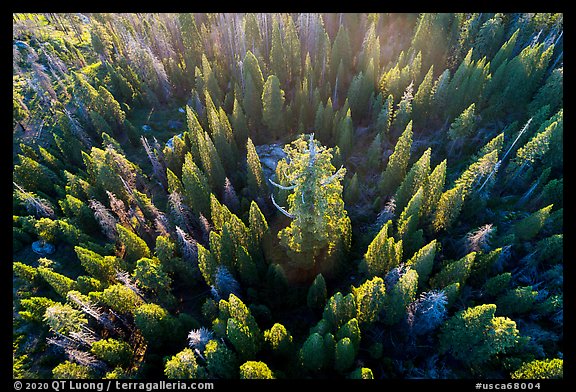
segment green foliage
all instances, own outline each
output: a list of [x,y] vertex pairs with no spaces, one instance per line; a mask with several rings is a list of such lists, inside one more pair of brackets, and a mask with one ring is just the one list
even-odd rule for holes
[[532,286],[525,286],[523,287],[518,287],[505,293],[496,300],[496,304],[498,308],[498,314],[511,316],[523,313],[529,312],[532,308],[536,300],[538,293],[537,291],[532,290]]
[[275,378],[272,372],[269,368],[264,362],[260,361],[248,361],[241,365],[239,369],[240,375],[240,379],[273,379]]
[[406,265],[418,273],[418,287],[422,288],[426,284],[434,266],[434,260],[438,249],[437,240],[435,239],[420,249],[407,261]]
[[227,348],[225,344],[216,340],[210,340],[206,345],[204,352],[204,356],[206,359],[206,368],[210,374],[215,378],[233,379],[238,377],[238,368],[239,366],[236,354],[231,350]]
[[117,231],[119,240],[125,248],[125,253],[124,258],[130,265],[134,265],[136,261],[144,257],[149,258],[151,255],[150,250],[147,245],[145,241],[140,238],[139,236],[120,224],[116,224],[116,231]]
[[553,205],[549,205],[531,214],[519,221],[515,223],[514,228],[514,233],[519,240],[529,240],[536,236],[540,230],[541,230],[549,216],[552,209]]
[[132,355],[132,351],[131,347],[128,343],[110,338],[109,339],[101,340],[93,343],[90,352],[100,359],[104,360],[112,366],[126,366],[128,365]]
[[67,335],[73,332],[77,332],[81,331],[83,325],[87,324],[88,321],[83,313],[71,307],[70,305],[58,303],[54,303],[54,304],[46,308],[44,316],[44,322],[49,326],[51,330],[61,334]]
[[461,287],[469,277],[475,261],[477,254],[476,252],[472,252],[457,260],[446,263],[442,270],[430,279],[431,286],[437,288],[442,288],[454,283],[459,283]]
[[369,368],[363,367],[362,368],[358,368],[356,369],[348,375],[348,378],[353,379],[374,379],[373,371]]
[[37,269],[38,274],[53,288],[55,292],[63,298],[66,298],[66,296],[69,291],[74,289],[75,282],[71,279],[63,275],[58,273],[47,267],[39,266]]
[[495,296],[499,294],[503,291],[507,289],[512,277],[510,272],[506,272],[495,276],[487,280],[484,285],[483,288],[486,293],[491,296]]
[[190,348],[186,348],[170,358],[166,363],[164,369],[164,373],[168,379],[194,379],[198,378],[199,369],[194,352]]
[[314,310],[318,310],[323,309],[326,303],[327,295],[326,283],[324,278],[322,274],[318,274],[309,288],[307,294],[307,303],[308,307]]
[[20,300],[20,305],[21,309],[18,313],[23,319],[39,323],[42,323],[45,314],[47,309],[55,304],[54,300],[44,297],[31,297]]
[[511,373],[511,379],[563,379],[563,359],[554,358],[554,359],[535,360],[530,362],[525,363],[517,370]]
[[91,372],[87,366],[82,365],[68,361],[65,361],[55,367],[52,371],[52,375],[54,379],[88,379],[92,378]]
[[264,332],[264,339],[270,346],[274,352],[280,355],[289,355],[292,349],[293,343],[292,344],[293,339],[291,334],[286,329],[283,325],[279,323],[275,323],[272,327]]
[[287,253],[294,265],[309,270],[317,264],[321,265],[325,260],[349,249],[351,237],[351,224],[344,207],[340,179],[346,172],[342,169],[336,173],[331,161],[332,157],[331,150],[322,146],[311,136],[308,142],[304,135],[284,148],[290,160],[286,170],[289,182],[295,184],[294,192],[288,196],[288,213],[294,217],[289,226],[281,230],[278,234],[281,245],[287,249]]
[[383,309],[385,302],[385,294],[386,290],[383,279],[377,276],[371,279],[366,281],[357,288],[352,286],[351,291],[354,296],[356,305],[356,311],[359,322],[368,324],[377,321],[380,313]]
[[[330,298],[324,308],[323,314],[323,318],[328,324],[332,330],[336,330],[352,318],[356,317],[357,311],[356,303],[354,294],[350,293],[345,296],[343,296],[341,292],[337,292]],[[360,291],[358,295],[362,295],[362,299],[365,299],[368,305],[372,304],[369,298],[365,298],[362,294],[370,288],[379,288],[378,284],[378,280],[374,280],[373,284],[369,284],[363,287],[364,290]],[[373,304],[377,305],[379,303],[375,302]],[[368,318],[369,314],[366,315]]]
[[353,364],[355,356],[355,351],[351,341],[347,336],[337,342],[335,350],[335,369],[341,372],[345,371],[350,368]]
[[379,187],[382,194],[387,195],[394,193],[396,189],[404,179],[410,157],[410,150],[412,143],[413,132],[412,129],[412,122],[409,122],[395,145],[394,151],[390,157],[385,170],[382,174],[379,184]]
[[476,123],[475,108],[475,104],[473,103],[459,115],[450,126],[448,131],[448,135],[451,140],[455,140],[461,138],[470,137],[475,130]]
[[398,266],[402,258],[402,240],[396,242],[393,237],[389,237],[391,221],[387,221],[382,227],[379,232],[370,244],[366,253],[364,256],[368,267],[368,273],[372,276],[384,276],[389,270]]
[[394,285],[388,288],[386,295],[383,299],[383,322],[388,325],[392,325],[397,323],[403,319],[406,315],[406,311],[409,304],[415,299],[418,283],[418,273],[414,270],[410,269],[405,273],[404,273]]
[[515,321],[502,317],[494,317],[497,307],[493,304],[485,304],[459,311],[442,326],[439,338],[441,352],[448,352],[457,359],[471,367],[483,364],[494,355],[501,353],[514,346],[519,336]]
[[98,298],[102,302],[110,307],[117,312],[124,314],[129,314],[134,312],[143,302],[141,297],[129,288],[121,284],[114,284],[105,289]]
[[321,335],[315,332],[315,333],[310,334],[302,346],[299,354],[300,362],[303,368],[309,371],[314,372],[319,371],[324,366],[326,354],[324,348],[324,341]]

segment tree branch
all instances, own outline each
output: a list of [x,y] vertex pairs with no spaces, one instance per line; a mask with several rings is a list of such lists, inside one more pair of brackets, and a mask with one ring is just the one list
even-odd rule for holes
[[295,216],[286,211],[286,210],[278,205],[275,200],[273,194],[271,194],[271,199],[274,206],[281,212],[288,217],[292,219],[296,218],[295,217]]

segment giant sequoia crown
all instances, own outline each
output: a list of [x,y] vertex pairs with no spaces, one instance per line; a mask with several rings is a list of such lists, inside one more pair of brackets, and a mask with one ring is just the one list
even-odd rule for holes
[[305,269],[311,269],[316,266],[321,269],[322,262],[335,256],[337,251],[343,251],[348,249],[350,244],[350,220],[344,208],[342,197],[343,188],[340,182],[346,172],[342,166],[337,172],[331,162],[332,158],[331,150],[321,146],[319,142],[314,139],[314,132],[307,137],[303,135],[284,149],[288,157],[279,163],[279,170],[284,172],[286,181],[291,185],[285,186],[276,183],[270,179],[271,183],[281,189],[294,191],[288,197],[288,211],[277,205],[272,194],[272,200],[276,207],[292,220],[291,224],[279,232],[278,236],[282,245],[287,248],[291,260],[295,266]]

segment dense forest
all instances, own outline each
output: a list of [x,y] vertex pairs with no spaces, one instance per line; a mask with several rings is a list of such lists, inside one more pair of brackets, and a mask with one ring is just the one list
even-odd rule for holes
[[563,378],[563,13],[542,13],[286,14],[230,13],[196,14],[14,13],[13,22],[13,378],[324,379],[532,379]]

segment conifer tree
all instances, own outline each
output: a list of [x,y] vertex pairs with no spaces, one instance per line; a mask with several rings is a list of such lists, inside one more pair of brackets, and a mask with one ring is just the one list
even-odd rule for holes
[[125,249],[125,253],[124,257],[127,262],[132,266],[138,260],[143,257],[150,257],[150,250],[145,241],[143,240],[137,235],[128,229],[118,223],[116,226],[116,230],[118,234],[118,239]]
[[66,276],[54,271],[50,267],[39,266],[37,269],[38,275],[44,279],[54,290],[55,292],[63,298],[66,298],[66,296],[69,291],[74,289],[75,283],[74,281]]
[[389,159],[385,170],[383,173],[379,183],[379,186],[381,193],[386,195],[394,192],[404,179],[406,172],[410,155],[410,150],[412,143],[412,122],[409,122],[404,131],[398,140],[393,152]]
[[542,360],[534,360],[523,364],[520,368],[516,370],[510,375],[512,379],[563,379],[563,359],[556,358],[552,359],[547,358]]
[[335,369],[338,371],[343,372],[349,369],[353,364],[355,357],[353,345],[348,337],[345,337],[337,342],[335,349]]
[[240,375],[240,379],[275,379],[273,373],[265,363],[261,361],[248,361],[243,364],[239,367]]
[[342,158],[345,160],[350,156],[353,147],[354,135],[353,125],[350,108],[346,113],[346,115],[341,119],[337,129],[337,144],[340,150]]
[[430,162],[431,148],[428,148],[410,169],[402,182],[395,195],[396,209],[401,212],[407,205],[410,199],[417,193],[418,189],[422,187],[423,189],[427,187],[427,183],[430,173]]
[[457,186],[442,193],[435,210],[432,225],[434,231],[438,232],[443,229],[447,229],[452,225],[459,215],[462,208],[464,190],[462,186]]
[[332,155],[330,150],[320,145],[311,134],[308,141],[303,136],[284,148],[290,160],[287,169],[288,181],[293,184],[287,189],[294,189],[293,193],[288,196],[288,211],[282,210],[285,214],[293,219],[289,227],[282,229],[278,234],[281,245],[285,247],[292,262],[300,268],[310,269],[316,264],[322,264],[323,259],[330,257],[338,257],[339,253],[347,251],[350,245],[350,221],[344,209],[344,203],[342,199],[342,186],[339,180],[346,170],[342,168],[337,172],[331,163]]
[[211,340],[207,343],[203,354],[206,359],[206,368],[211,376],[216,378],[230,379],[234,379],[238,377],[238,367],[239,367],[237,355],[222,342],[217,340]]
[[407,266],[415,270],[418,274],[419,281],[418,283],[418,287],[421,288],[427,283],[434,266],[434,260],[436,253],[438,247],[436,243],[436,239],[434,239],[421,248],[407,261],[406,266]]
[[[340,291],[331,296],[329,299],[324,308],[323,315],[323,319],[329,324],[327,324],[332,330],[336,330],[346,323],[349,319],[356,317],[357,313],[357,309],[354,295],[351,292],[344,297]],[[371,288],[375,285],[367,285],[366,288]],[[363,291],[358,294],[363,296],[364,292]],[[369,297],[365,299],[369,302]],[[376,279],[375,283],[378,283]],[[375,287],[380,287],[376,285]]]
[[497,309],[495,304],[486,304],[466,309],[458,312],[453,316],[442,326],[440,334],[440,352],[447,352],[465,364],[472,367],[483,364],[494,355],[505,352],[516,344],[519,333],[516,327],[516,323],[508,318],[494,316]]
[[202,214],[209,217],[210,215],[210,190],[207,178],[203,172],[198,168],[193,159],[191,153],[187,153],[182,168],[182,177],[183,195],[187,204],[195,214]]
[[403,253],[407,254],[413,254],[424,242],[422,229],[418,229],[419,225],[419,216],[422,205],[423,193],[422,186],[418,190],[410,200],[400,215],[398,222],[398,235],[401,238],[405,248]]
[[413,105],[413,119],[415,124],[418,129],[422,129],[427,122],[430,114],[432,100],[434,93],[433,87],[434,87],[433,75],[434,71],[434,65],[432,64],[429,69],[414,96]]
[[514,233],[518,239],[522,241],[526,241],[531,239],[537,235],[544,225],[549,216],[552,209],[553,205],[549,205],[531,214],[519,221],[514,225]]
[[267,188],[260,161],[257,152],[251,139],[249,137],[246,145],[247,151],[247,163],[248,167],[246,180],[249,190],[253,197],[262,196],[267,193]]
[[292,350],[293,346],[293,338],[289,331],[280,323],[275,323],[272,327],[264,332],[264,339],[270,346],[274,352],[281,356],[286,356],[290,354]]
[[327,296],[326,283],[324,278],[322,274],[318,274],[309,288],[307,294],[307,304],[310,309],[316,310],[323,309],[326,303]]
[[455,261],[449,262],[442,268],[443,269],[430,279],[431,286],[435,288],[444,288],[453,283],[459,283],[462,287],[470,275],[477,255],[477,252],[472,252]]
[[196,379],[199,374],[199,367],[194,352],[189,348],[185,348],[167,361],[164,368],[164,374],[169,379]]
[[473,103],[459,115],[450,126],[448,133],[448,135],[451,140],[455,140],[460,138],[471,137],[475,129],[476,122],[475,109],[475,104]]
[[406,315],[408,305],[415,299],[418,283],[418,273],[414,269],[409,269],[401,275],[398,280],[392,287],[388,287],[386,295],[383,302],[383,322],[388,325],[392,325],[397,323],[403,319]]
[[326,356],[324,348],[324,341],[321,335],[315,332],[309,335],[309,336],[302,346],[299,353],[299,358],[303,368],[309,371],[314,372],[319,371],[325,364],[325,358]]
[[386,290],[383,279],[377,276],[366,281],[357,288],[352,285],[352,292],[355,298],[357,318],[360,323],[370,324],[378,320],[380,312],[383,310],[385,303],[385,294]]
[[284,133],[284,124],[283,107],[285,99],[284,96],[284,92],[280,87],[280,81],[276,75],[269,75],[263,87],[262,98],[262,105],[263,109],[262,114],[262,119],[263,123],[268,129],[273,140]]
[[366,261],[368,272],[370,276],[384,276],[389,270],[398,266],[402,258],[402,240],[396,242],[394,238],[390,236],[390,229],[392,222],[388,220],[383,226],[379,232],[370,244],[364,257]]

